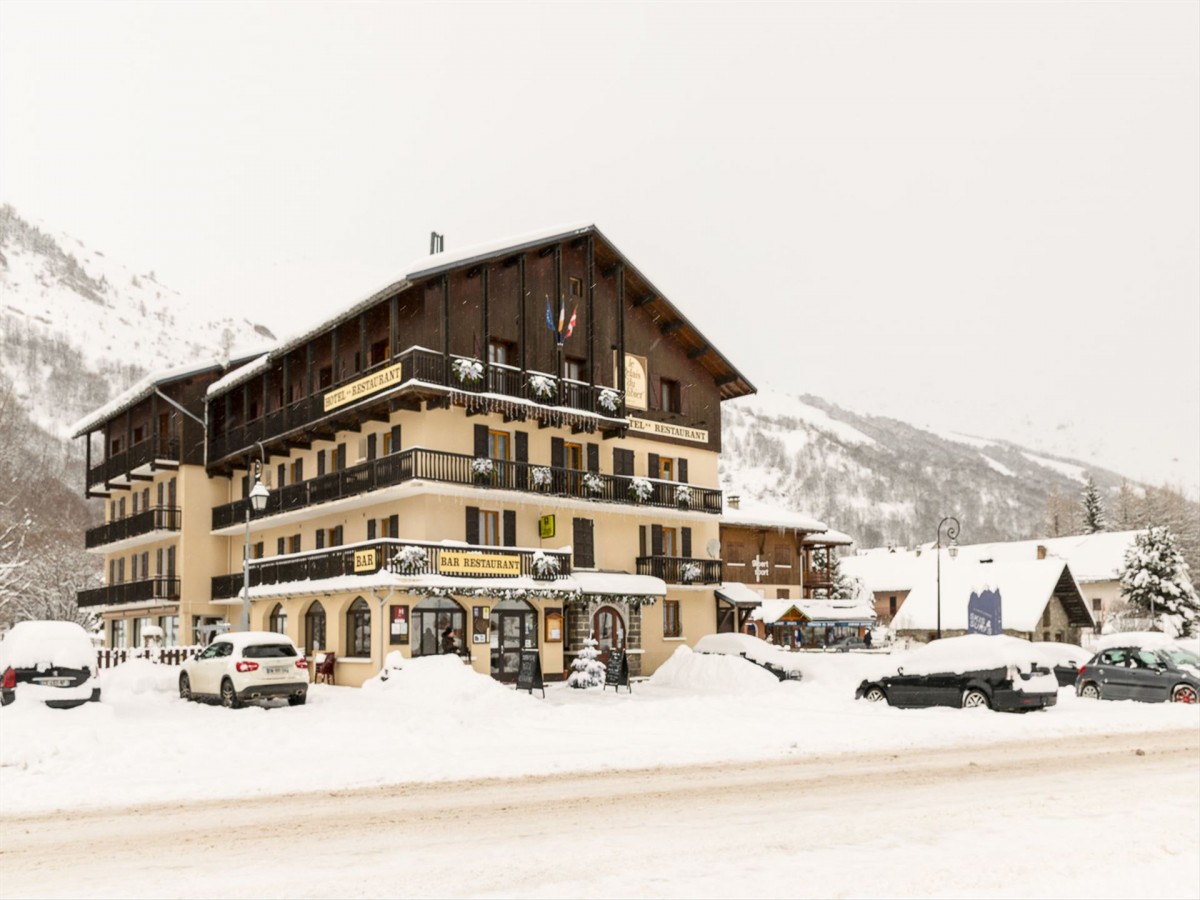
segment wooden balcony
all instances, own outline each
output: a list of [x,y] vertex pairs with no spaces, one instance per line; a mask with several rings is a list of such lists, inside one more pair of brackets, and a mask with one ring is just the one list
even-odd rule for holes
[[719,584],[722,580],[722,565],[720,560],[667,556],[646,556],[637,558],[637,574],[657,577],[669,584]]
[[173,577],[154,577],[147,579],[85,590],[77,592],[77,602],[80,607],[104,605],[117,605],[154,600],[177,602],[180,597],[180,579]]
[[153,507],[126,518],[110,522],[87,530],[85,537],[85,548],[92,549],[157,531],[178,531],[181,526],[182,515],[179,507]]
[[[469,455],[413,448],[270,491],[264,515],[278,514],[353,496],[414,480],[506,490],[635,506],[692,510],[719,515],[722,508],[722,492],[717,489],[687,485],[690,500],[682,505],[678,498],[682,485],[647,478],[652,488],[649,498],[642,502],[632,492],[632,478],[579,470],[492,459],[492,473],[481,476],[473,471],[474,457]],[[217,530],[244,523],[249,500],[242,499],[213,508],[212,529]]]
[[[533,560],[537,551],[531,549],[472,545],[448,546],[443,544],[394,539],[379,539],[315,551],[250,561],[249,579],[250,587],[351,576],[372,575],[384,569],[403,575],[431,575],[441,573],[441,555],[445,552],[481,554],[485,556],[519,556],[521,575],[549,583],[569,576],[571,572],[571,558],[568,552],[542,551],[545,557],[557,560],[558,568],[552,576],[545,577],[535,572]],[[240,596],[245,576],[241,571],[212,578],[212,600],[231,599]],[[393,559],[406,547],[417,547],[424,553],[424,562],[409,566],[402,566]]]
[[119,478],[130,480],[136,477],[132,473],[137,469],[148,466],[152,468],[161,463],[167,463],[171,468],[177,467],[180,459],[180,445],[178,440],[153,437],[134,445],[125,451],[111,456],[88,470],[88,485],[106,484]]

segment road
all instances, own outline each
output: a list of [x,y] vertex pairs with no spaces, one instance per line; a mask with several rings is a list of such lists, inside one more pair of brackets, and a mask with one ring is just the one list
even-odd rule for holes
[[1200,897],[1200,733],[1190,730],[894,753],[792,758],[764,763],[668,768],[465,782],[79,812],[0,819],[0,897],[177,897],[584,896],[961,896]]

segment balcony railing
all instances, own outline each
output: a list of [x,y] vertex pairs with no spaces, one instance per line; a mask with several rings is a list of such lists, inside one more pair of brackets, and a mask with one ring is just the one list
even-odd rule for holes
[[722,581],[722,565],[720,560],[662,556],[637,557],[637,574],[657,577],[670,584],[716,584]]
[[85,546],[89,549],[97,547],[160,530],[177,531],[181,528],[181,510],[177,507],[153,507],[123,519],[117,520],[89,529],[85,536]]
[[[484,376],[474,383],[460,381],[450,364],[459,357],[447,357],[438,352],[414,346],[363,371],[356,372],[304,398],[245,423],[228,425],[221,434],[209,434],[209,462],[219,461],[233,454],[254,448],[256,442],[267,442],[328,419],[337,420],[339,411],[326,411],[323,406],[325,393],[369,376],[375,372],[399,363],[403,366],[403,382],[417,381],[468,393],[490,393],[519,398],[548,406],[559,406],[619,419],[625,413],[620,401],[612,411],[600,402],[601,393],[612,388],[543,375],[553,388],[548,395],[540,395],[533,387],[530,377],[540,374],[497,363],[484,363]],[[390,391],[382,391],[378,396],[386,396]]]
[[[264,514],[269,515],[302,509],[312,505],[359,495],[381,488],[415,480],[510,490],[615,503],[662,508],[681,508],[719,514],[722,507],[721,490],[687,485],[688,502],[681,504],[682,484],[649,479],[652,490],[647,500],[639,501],[632,491],[632,478],[558,467],[541,466],[533,463],[493,460],[491,474],[479,475],[473,469],[474,456],[413,448],[272,490]],[[249,500],[243,499],[213,508],[212,527],[216,530],[244,522]],[[544,483],[533,473],[534,469],[549,472],[549,481]]]
[[[569,552],[542,551],[545,557],[557,560],[559,566],[552,576],[539,575],[534,568],[535,551],[530,549],[465,545],[450,547],[441,544],[392,539],[380,539],[316,551],[251,561],[249,579],[250,587],[334,578],[351,575],[371,575],[385,568],[403,575],[427,575],[441,573],[441,553],[447,552],[510,556],[520,556],[520,575],[548,582],[567,577],[571,572],[571,560]],[[212,577],[212,599],[231,599],[239,596],[244,582],[244,572]],[[418,547],[424,554],[413,554],[418,559],[413,565],[401,566],[392,559],[405,547]]]
[[180,599],[180,579],[175,577],[155,577],[153,578],[80,591],[77,594],[77,604],[81,607],[104,605],[116,605],[153,600],[176,601]]
[[165,461],[178,462],[180,458],[180,446],[178,440],[153,437],[134,445],[125,451],[111,456],[97,465],[91,467],[88,472],[88,484],[93,485],[109,482],[138,468],[156,461]]

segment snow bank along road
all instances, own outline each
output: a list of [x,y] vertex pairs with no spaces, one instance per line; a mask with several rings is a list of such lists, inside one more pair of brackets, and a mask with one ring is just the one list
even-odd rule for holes
[[277,897],[456,896],[875,896],[1198,897],[1200,891],[1200,731],[1189,729],[1137,734],[1100,734],[984,746],[830,755],[773,761],[427,784],[5,817],[0,847],[0,897],[52,896]]

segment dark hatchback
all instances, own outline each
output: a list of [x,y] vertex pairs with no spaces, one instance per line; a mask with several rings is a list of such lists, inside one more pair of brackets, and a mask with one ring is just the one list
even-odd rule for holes
[[1186,649],[1176,646],[1115,646],[1104,650],[1079,669],[1075,684],[1077,696],[1094,699],[1195,703],[1200,699],[1200,658]]
[[90,637],[82,627],[74,623],[57,621],[27,621],[15,624],[0,642],[0,705],[7,706],[26,694],[52,708],[69,709],[100,700],[99,671],[95,664],[95,654]]

